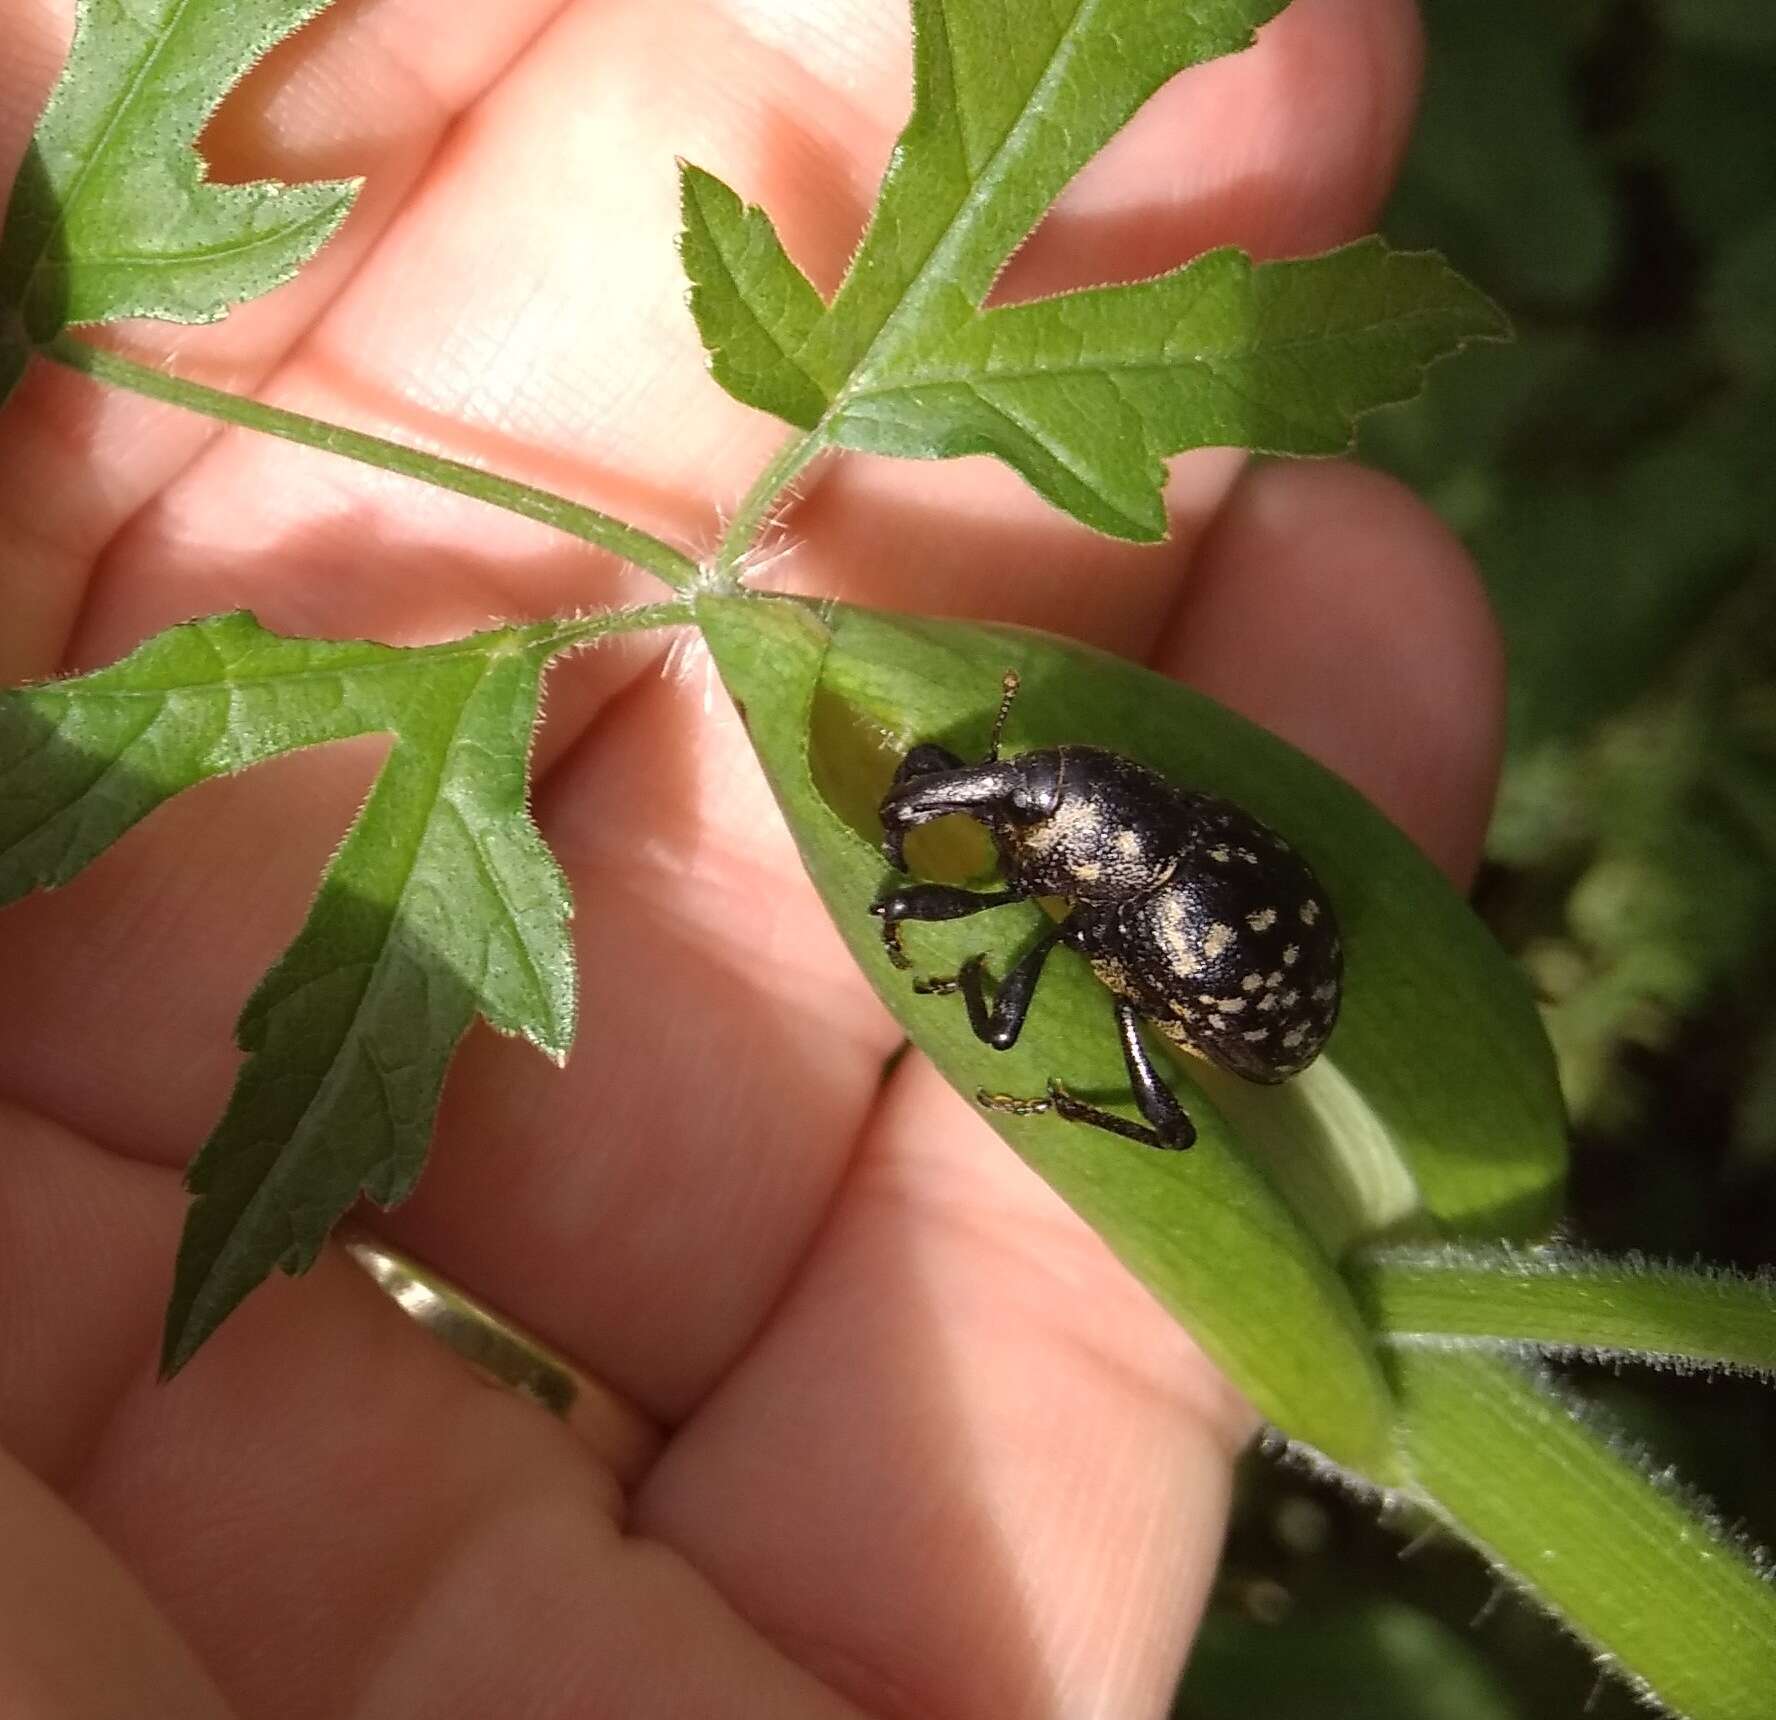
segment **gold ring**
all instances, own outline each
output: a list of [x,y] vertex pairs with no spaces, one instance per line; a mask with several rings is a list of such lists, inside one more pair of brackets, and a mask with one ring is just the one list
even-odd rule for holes
[[607,1465],[625,1489],[641,1480],[663,1444],[660,1431],[622,1398],[582,1372],[564,1356],[414,1258],[354,1226],[341,1228],[339,1239],[348,1254],[403,1311],[464,1360],[482,1379],[530,1398],[572,1429]]

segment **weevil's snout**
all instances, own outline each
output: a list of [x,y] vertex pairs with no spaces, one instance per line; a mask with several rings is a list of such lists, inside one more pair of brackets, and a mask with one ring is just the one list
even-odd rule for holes
[[992,826],[1001,820],[1017,789],[1015,763],[994,762],[931,772],[896,784],[885,796],[878,811],[883,828],[883,854],[897,870],[905,871],[904,842],[909,831],[942,817],[960,813]]

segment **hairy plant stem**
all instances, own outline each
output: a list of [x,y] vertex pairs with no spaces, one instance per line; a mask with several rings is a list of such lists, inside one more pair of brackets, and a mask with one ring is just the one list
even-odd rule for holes
[[616,634],[695,624],[694,608],[690,601],[676,601],[612,610],[583,618],[538,623],[524,631],[527,638],[557,644],[557,650],[568,651]]
[[733,589],[739,585],[737,570],[740,560],[758,539],[782,493],[807,466],[823,451],[826,445],[821,425],[790,438],[758,476],[742,500],[719,545],[713,566],[717,588]]
[[601,512],[547,491],[457,461],[199,384],[132,361],[63,333],[39,350],[51,360],[105,382],[208,416],[418,479],[538,521],[607,550],[651,572],[674,590],[689,591],[699,577],[696,562],[664,541]]
[[1382,1250],[1356,1261],[1349,1275],[1354,1293],[1380,1336],[1390,1343],[1439,1347],[1461,1344],[1607,1356],[1620,1361],[1735,1370],[1776,1377],[1776,1281],[1717,1269],[1690,1268],[1633,1256],[1614,1258],[1568,1249],[1448,1248],[1440,1250]]

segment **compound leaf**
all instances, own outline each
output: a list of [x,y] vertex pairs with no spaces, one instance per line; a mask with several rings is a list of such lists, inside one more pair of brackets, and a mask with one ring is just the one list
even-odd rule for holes
[[80,0],[69,60],[27,151],[0,236],[0,319],[41,345],[66,325],[144,316],[189,323],[205,322],[289,279],[345,219],[358,182],[210,184],[195,146],[200,129],[231,87],[275,44],[324,9],[329,0]]
[[1063,0],[1014,8],[998,0],[914,0],[916,96],[860,251],[831,306],[824,308],[764,217],[699,169],[686,169],[683,256],[692,284],[692,306],[717,379],[738,398],[808,430],[810,442],[927,459],[988,452],[1006,461],[1047,499],[1103,533],[1146,542],[1164,536],[1163,458],[1187,449],[1220,444],[1278,453],[1332,453],[1348,447],[1358,414],[1416,394],[1424,366],[1471,340],[1505,336],[1503,315],[1434,255],[1394,252],[1371,240],[1310,260],[1256,264],[1239,251],[1217,251],[1154,280],[989,310],[982,307],[996,274],[1072,175],[1177,70],[1248,45],[1254,29],[1281,8],[1277,0],[1230,0],[1184,8],[1127,0]]
[[559,627],[509,628],[425,649],[279,638],[238,613],[175,628],[95,674],[0,695],[0,899],[65,881],[165,798],[192,784],[291,750],[359,734],[389,733],[394,744],[296,939],[247,1003],[236,1034],[247,1056],[223,1119],[190,1168],[191,1206],[178,1264],[162,1364],[175,1371],[273,1265],[297,1272],[310,1264],[330,1227],[362,1191],[386,1205],[403,1198],[419,1173],[451,1051],[476,1015],[563,1058],[573,1035],[575,1004],[567,886],[526,812],[528,752],[543,665],[566,641]]

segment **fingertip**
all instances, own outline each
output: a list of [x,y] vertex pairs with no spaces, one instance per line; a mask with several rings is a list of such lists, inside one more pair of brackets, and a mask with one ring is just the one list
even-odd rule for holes
[[1394,479],[1349,462],[1253,464],[1200,544],[1188,586],[1153,659],[1158,666],[1261,722],[1341,774],[1398,823],[1456,883],[1466,884],[1477,866],[1497,778],[1504,724],[1504,658],[1498,630],[1477,571],[1462,545],[1427,505]]

